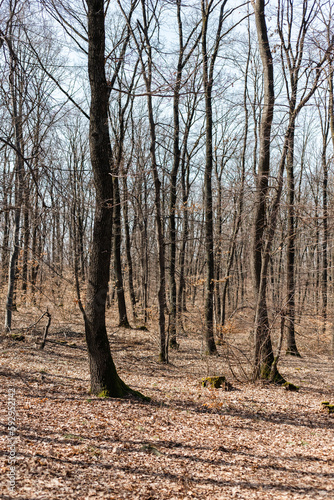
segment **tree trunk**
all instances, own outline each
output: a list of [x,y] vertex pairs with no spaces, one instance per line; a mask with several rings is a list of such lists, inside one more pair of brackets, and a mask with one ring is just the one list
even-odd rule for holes
[[15,166],[15,201],[14,224],[12,250],[10,256],[8,280],[8,289],[6,305],[5,327],[7,332],[11,330],[12,320],[12,311],[14,307],[14,300],[17,272],[17,265],[20,248],[20,231],[21,209],[23,198],[23,188],[24,170],[23,151],[22,140],[23,142],[22,121],[22,106],[18,104],[17,99],[16,76],[16,66],[17,62],[11,47],[10,68],[10,90],[12,105],[13,121],[16,153]]
[[273,63],[267,33],[264,9],[264,0],[256,0],[254,7],[259,49],[263,67],[264,89],[264,100],[260,132],[260,148],[258,165],[254,228],[253,247],[254,287],[256,302],[255,329],[254,377],[267,379],[270,377],[271,369],[274,359],[270,334],[266,299],[267,277],[263,264],[264,240],[264,232],[266,224],[266,199],[268,191],[268,180],[270,168],[270,148],[271,130],[274,108],[274,86]]
[[[288,205],[287,243],[287,303],[286,307],[287,337],[287,349],[286,353],[295,356],[300,357],[295,338],[295,246],[296,242],[295,221],[295,192],[294,169],[294,145],[295,125],[294,120],[291,125],[291,132],[289,136],[286,170],[287,171]],[[295,105],[293,105],[294,110]]]
[[215,44],[213,50],[209,64],[209,55],[207,47],[207,38],[208,24],[211,7],[203,0],[202,1],[202,50],[203,80],[205,107],[206,141],[206,154],[204,178],[205,231],[206,271],[205,300],[205,334],[206,350],[207,354],[215,354],[217,350],[214,338],[214,280],[215,276],[214,255],[213,213],[212,184],[213,158],[212,142],[213,134],[212,101],[213,73],[220,43],[224,9],[226,2],[225,0],[221,6]]
[[133,265],[131,251],[131,243],[129,222],[128,207],[129,199],[128,192],[126,174],[127,176],[127,170],[123,175],[123,213],[125,232],[125,244],[127,261],[128,269],[128,282],[131,302],[132,308],[132,312],[134,319],[137,317],[136,310],[136,297],[134,289],[133,272]]
[[115,287],[117,295],[117,299],[119,316],[119,327],[131,328],[127,316],[127,312],[124,292],[121,255],[121,242],[122,238],[121,229],[121,202],[118,175],[119,177],[119,168],[114,168],[113,183],[114,206],[113,235],[114,272],[115,276]]
[[159,177],[157,160],[156,155],[156,126],[154,116],[152,94],[152,72],[153,66],[151,42],[149,36],[149,26],[150,20],[147,16],[145,0],[141,0],[142,7],[143,21],[142,33],[145,41],[145,49],[147,60],[145,65],[143,57],[143,53],[134,35],[139,52],[142,69],[147,95],[147,105],[150,136],[150,155],[155,197],[154,198],[157,248],[158,252],[158,271],[159,277],[158,300],[159,330],[160,350],[159,357],[160,361],[164,363],[168,362],[168,346],[166,340],[166,323],[165,319],[166,299],[165,255],[164,227],[163,225],[161,195],[161,182]]
[[89,359],[91,383],[91,390],[93,394],[115,397],[121,397],[132,392],[119,377],[112,359],[106,328],[105,314],[109,277],[111,252],[112,226],[113,187],[111,172],[111,150],[108,126],[108,107],[109,93],[105,73],[105,43],[104,0],[87,0],[88,12],[88,69],[91,93],[89,140],[90,152],[96,192],[96,204],[90,261],[89,265],[86,307],[83,311],[85,322],[85,332]]

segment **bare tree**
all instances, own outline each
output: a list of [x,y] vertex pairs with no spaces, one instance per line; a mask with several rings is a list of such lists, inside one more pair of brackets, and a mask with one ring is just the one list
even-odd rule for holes
[[264,0],[252,1],[254,9],[259,48],[263,67],[264,93],[263,111],[261,118],[260,141],[255,207],[253,250],[254,280],[254,287],[256,302],[256,311],[254,332],[255,338],[254,377],[269,378],[271,367],[274,359],[269,327],[266,293],[267,283],[267,278],[264,272],[263,260],[264,246],[264,233],[266,222],[266,213],[268,186],[270,167],[270,155],[271,133],[275,99],[274,92],[274,77],[272,56],[269,44],[265,15],[265,5]]
[[102,394],[113,397],[119,397],[136,393],[122,381],[118,375],[112,358],[107,334],[105,313],[110,267],[111,252],[113,201],[114,197],[111,166],[112,162],[112,155],[108,124],[108,110],[110,89],[105,74],[105,13],[103,0],[87,0],[88,40],[88,70],[91,92],[90,121],[89,137],[90,153],[96,191],[96,203],[93,236],[89,268],[86,307],[82,310],[85,321],[85,329],[89,358],[91,381],[91,391],[95,394]]

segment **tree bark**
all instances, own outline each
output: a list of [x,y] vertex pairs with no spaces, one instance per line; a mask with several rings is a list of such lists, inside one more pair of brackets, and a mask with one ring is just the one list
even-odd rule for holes
[[24,166],[23,153],[22,109],[22,105],[18,105],[16,81],[17,77],[16,70],[17,59],[12,46],[10,37],[9,41],[10,45],[10,92],[12,104],[12,110],[14,133],[16,154],[15,163],[15,201],[14,224],[12,250],[10,255],[8,279],[8,288],[6,304],[5,327],[6,331],[10,331],[12,323],[12,313],[14,306],[14,300],[17,272],[17,265],[20,248],[20,233],[21,207],[23,199]]
[[175,218],[176,212],[177,190],[177,176],[179,169],[181,155],[179,143],[180,130],[179,119],[179,104],[183,62],[183,39],[181,13],[181,0],[177,0],[177,14],[179,34],[179,54],[176,73],[173,101],[173,123],[174,127],[173,146],[173,165],[170,177],[170,195],[169,212],[170,224],[169,228],[170,246],[169,281],[169,342],[171,347],[177,347],[176,329],[177,319],[177,290],[175,274],[176,266],[176,223]]
[[86,305],[84,312],[86,339],[89,359],[91,383],[91,392],[98,395],[114,397],[121,397],[134,392],[125,385],[118,375],[112,358],[107,334],[105,313],[110,269],[112,230],[113,187],[111,171],[111,149],[108,125],[108,109],[109,93],[105,73],[105,49],[104,0],[87,0],[88,12],[88,69],[91,93],[89,140],[90,151],[96,194],[96,204],[90,262],[89,266]]
[[[286,307],[287,315],[287,354],[288,354],[300,357],[295,338],[295,293],[296,289],[295,284],[295,249],[296,241],[295,218],[295,192],[294,169],[294,147],[295,123],[293,119],[291,126],[291,132],[289,136],[286,171],[287,171],[288,205],[287,243],[287,303]],[[293,112],[295,107],[295,101],[294,99],[293,108]]]
[[213,158],[212,143],[213,132],[212,101],[213,73],[220,43],[224,9],[226,1],[223,1],[220,11],[215,43],[209,63],[209,55],[207,47],[207,37],[209,16],[212,8],[211,2],[208,3],[202,0],[202,53],[203,75],[203,81],[205,105],[206,141],[206,148],[205,152],[206,156],[204,177],[205,233],[206,269],[205,302],[205,332],[206,352],[211,355],[217,352],[216,344],[214,338],[214,280],[215,276],[214,255],[213,212],[212,185]]
[[263,0],[257,0],[253,2],[254,8],[260,55],[263,67],[264,89],[264,99],[260,131],[260,147],[258,165],[253,245],[254,288],[256,303],[255,327],[254,378],[269,378],[274,358],[270,334],[266,299],[267,277],[263,264],[264,240],[264,233],[266,225],[266,199],[268,191],[268,182],[270,167],[270,150],[271,130],[274,108],[274,83],[273,62],[268,39]]

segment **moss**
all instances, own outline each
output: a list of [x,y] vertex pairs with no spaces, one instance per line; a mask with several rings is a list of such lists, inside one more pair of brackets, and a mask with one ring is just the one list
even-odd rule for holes
[[321,404],[323,408],[324,409],[328,411],[328,413],[334,413],[334,404],[331,404],[327,401],[322,402]]
[[103,389],[97,396],[100,398],[109,398],[110,396],[110,394],[108,390],[107,389]]
[[299,391],[299,386],[297,386],[293,384],[286,381],[286,382],[281,385],[288,391],[292,391],[294,392]]
[[260,372],[260,378],[264,380],[269,380],[271,375],[271,366],[266,363],[264,363],[261,365]]
[[133,397],[137,399],[140,399],[144,401],[150,401],[151,398],[145,396],[138,391],[132,389],[124,383],[122,379],[117,376],[116,380],[113,386],[112,390],[105,388],[101,388],[101,390],[96,392],[90,389],[89,393],[94,394],[98,397],[103,398],[118,398]]
[[221,346],[226,346],[227,343],[225,339],[221,337],[222,338],[218,338],[216,342],[216,345]]
[[11,338],[16,341],[23,341],[25,340],[25,336],[24,335],[16,334],[11,334],[10,337]]
[[165,364],[169,363],[167,362],[165,357],[163,355],[161,351],[159,354],[159,362],[162,363],[167,363]]
[[201,381],[203,387],[207,387],[209,386],[213,388],[218,388],[222,387],[223,384],[225,384],[226,378],[223,376],[215,376],[213,377],[207,377],[202,379],[202,383]]
[[288,383],[284,378],[278,371],[277,369],[273,372],[271,372],[270,381],[274,383],[274,384],[281,385],[288,384]]
[[277,368],[277,363],[278,359],[276,357],[271,365],[264,363],[261,365],[260,374],[260,378],[263,380],[267,380],[275,384],[280,385],[288,391],[298,391],[299,387],[285,380],[283,376],[280,373]]

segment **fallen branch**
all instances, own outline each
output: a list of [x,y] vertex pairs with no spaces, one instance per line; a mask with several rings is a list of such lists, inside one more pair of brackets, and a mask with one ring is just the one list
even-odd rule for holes
[[45,345],[48,332],[51,322],[51,315],[47,310],[44,314],[43,316],[47,316],[48,317],[48,321],[45,327],[42,343],[41,343],[40,347],[41,351],[43,349]]

